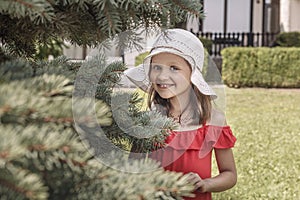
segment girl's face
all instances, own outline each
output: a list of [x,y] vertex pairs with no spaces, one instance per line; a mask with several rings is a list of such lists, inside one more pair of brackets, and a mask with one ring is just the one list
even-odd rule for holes
[[187,61],[183,58],[177,55],[169,53],[161,53],[152,57],[152,59],[149,76],[151,82],[154,88],[162,98],[169,99],[175,97],[184,97],[188,98],[189,93],[191,86],[191,80],[190,82],[191,74],[191,70],[190,66]]

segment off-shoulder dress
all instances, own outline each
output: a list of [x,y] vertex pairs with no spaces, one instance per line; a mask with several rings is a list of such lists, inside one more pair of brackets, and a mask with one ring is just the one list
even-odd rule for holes
[[[211,166],[212,150],[215,149],[220,149],[233,148],[237,138],[233,135],[230,126],[222,126],[204,125],[199,128],[193,130],[177,131],[171,131],[169,136],[166,139],[166,147],[153,152],[150,154],[150,158],[154,159],[160,162],[164,169],[172,171],[187,173],[191,172],[198,173],[202,179],[210,178],[212,165]],[[187,197],[184,199],[189,200],[191,199],[196,200],[211,200],[212,198],[211,193],[203,193],[195,192],[196,197],[192,198]]]

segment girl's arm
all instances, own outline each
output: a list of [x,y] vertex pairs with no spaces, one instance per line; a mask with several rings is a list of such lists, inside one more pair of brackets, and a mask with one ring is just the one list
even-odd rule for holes
[[194,173],[191,173],[191,178],[190,179],[195,185],[197,191],[202,192],[219,192],[224,191],[231,188],[236,184],[237,180],[237,175],[233,154],[232,149],[215,149],[215,154],[219,171],[219,175],[216,176],[211,178],[205,179],[201,179],[198,174]]
[[[233,153],[231,148],[227,148],[229,149],[214,149],[217,163],[219,171],[219,175],[215,177],[203,180],[204,187],[204,191],[209,192],[219,192],[224,191],[231,188],[236,184],[237,180],[237,175],[235,163]],[[210,123],[218,126],[223,125],[227,125],[226,120],[225,114],[223,112],[213,109],[212,113],[212,117]],[[200,191],[203,190],[202,186],[201,188],[200,186]]]
[[205,187],[207,192],[219,192],[224,191],[231,188],[236,184],[237,180],[237,175],[235,163],[233,155],[232,149],[215,149],[215,156],[216,158],[219,171],[219,175],[215,177],[209,179],[205,179],[204,181],[205,183]]

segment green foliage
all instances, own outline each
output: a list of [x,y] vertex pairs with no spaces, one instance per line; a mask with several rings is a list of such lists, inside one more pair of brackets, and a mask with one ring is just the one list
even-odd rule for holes
[[300,32],[285,32],[278,34],[276,37],[275,42],[274,42],[276,46],[287,47],[300,47]]
[[137,56],[136,55],[135,62],[135,66],[137,66],[143,63],[144,58],[149,54],[149,52],[145,52],[143,53],[142,53]]
[[223,63],[222,66],[222,76],[224,80],[224,83],[231,87],[300,87],[300,67],[299,69],[300,61],[300,49],[298,48],[242,48],[233,47],[222,50]]
[[[300,193],[299,188],[300,180],[299,176],[300,172],[300,159],[298,149],[300,141],[299,135],[300,133],[300,120],[299,116],[300,110],[299,104],[300,100],[300,89],[275,89],[253,88],[239,88],[241,89],[226,88],[226,112],[228,122],[237,138],[236,146],[233,148],[238,174],[238,181],[235,187],[225,192],[212,194],[214,200],[234,199],[253,200],[279,199],[283,200],[300,199]],[[214,166],[214,174],[218,173],[216,163]]]
[[204,47],[208,52],[210,55],[212,51],[212,47],[213,43],[212,40],[204,37],[199,37],[200,41],[202,42]]
[[[186,177],[179,173],[165,171],[155,162],[151,160],[134,160],[128,161],[127,155],[122,155],[111,152],[105,156],[112,158],[109,166],[101,163],[91,152],[97,150],[79,136],[75,128],[82,125],[92,128],[99,124],[108,138],[112,139],[110,145],[121,146],[121,142],[125,140],[129,142],[139,141],[144,152],[152,149],[154,143],[164,141],[166,135],[161,132],[161,128],[170,126],[168,121],[157,113],[151,113],[139,112],[135,105],[138,100],[128,94],[114,94],[112,87],[119,81],[120,75],[125,68],[123,63],[115,63],[107,64],[104,57],[99,56],[83,63],[79,69],[77,65],[70,64],[67,59],[61,57],[50,62],[39,61],[34,64],[23,60],[13,60],[0,63],[0,93],[5,95],[0,95],[0,199],[139,199],[182,199],[182,196],[190,196],[193,186],[187,183]],[[112,112],[116,107],[111,100],[111,95],[115,95],[118,103],[126,96],[131,100],[127,109],[135,124],[130,131],[139,136],[143,133],[148,134],[155,132],[157,135],[146,140],[129,137],[118,125],[113,117]],[[90,107],[95,108],[96,124],[92,119],[83,117],[74,122],[74,114],[84,112]],[[80,102],[72,104],[73,99],[82,95],[95,104],[87,105]],[[93,132],[95,139],[99,140],[97,130]],[[78,77],[82,71],[87,77]],[[104,87],[108,87],[105,94],[101,92]],[[97,81],[91,85],[84,81],[93,81]],[[124,116],[124,112],[119,112],[120,116]],[[83,89],[79,87],[91,86]],[[93,91],[97,94],[91,96]],[[133,171],[137,173],[129,173]]]
[[[135,104],[140,100],[131,94],[120,94],[113,92],[125,67],[122,63],[107,63],[102,55],[81,63],[71,63],[64,57],[59,57],[50,62],[35,60],[41,58],[35,44],[46,44],[52,41],[67,41],[86,46],[97,46],[107,39],[116,39],[119,48],[137,45],[139,36],[135,29],[144,28],[148,31],[170,27],[186,19],[188,15],[202,16],[201,3],[195,0],[186,1],[180,0],[146,1],[132,0],[128,1],[118,0],[52,0],[2,0],[0,4],[0,37],[1,41],[0,58],[0,94],[0,101],[0,199],[150,199],[182,199],[182,196],[190,196],[193,188],[182,174],[173,172],[166,172],[153,161],[141,160],[128,161],[127,155],[118,155],[113,151],[106,154],[112,164],[108,166],[102,163],[91,152],[96,154],[97,148],[86,142],[85,138],[79,137],[77,128],[85,126],[91,129],[97,142],[104,138],[110,138],[110,145],[123,148],[125,143],[130,144],[134,142],[139,144],[141,152],[148,152],[158,144],[163,143],[166,134],[163,130],[173,125],[169,120],[156,113],[139,112]],[[113,110],[122,116],[131,116],[133,125],[131,131],[136,134],[130,136],[122,130],[112,114]],[[112,100],[122,100],[123,96],[130,100],[125,110],[116,111]],[[105,135],[101,139],[99,131],[94,129],[99,124]],[[144,134],[153,134],[145,140],[138,138]],[[75,121],[73,115],[87,113]],[[59,53],[61,45],[56,49],[51,54]],[[22,59],[14,60],[15,57],[27,58],[27,62]],[[73,102],[78,97],[85,97],[81,100]],[[88,117],[95,116],[96,121]],[[128,171],[136,171],[136,175]],[[104,42],[104,46],[110,46]]]
[[193,15],[198,17],[202,17],[202,7],[199,1],[193,0],[165,0],[161,1],[153,0],[144,1],[136,0],[84,0],[80,1],[58,0],[2,0],[0,4],[0,28],[1,32],[0,37],[2,44],[11,51],[20,56],[31,58],[36,52],[36,42],[41,41],[49,41],[52,39],[59,40],[63,39],[79,45],[93,46],[98,45],[106,39],[115,37],[122,32],[129,31],[125,38],[122,39],[123,42],[134,43],[132,35],[139,36],[134,30],[141,28],[146,28],[148,32],[155,28],[165,28],[174,26],[175,24],[186,20],[189,15]]
[[47,41],[36,44],[36,52],[34,56],[34,59],[37,60],[46,60],[50,57],[48,56],[53,56],[53,58],[55,58],[63,55],[63,47],[67,47],[62,40],[58,39],[54,38],[56,39],[49,39],[49,41]]

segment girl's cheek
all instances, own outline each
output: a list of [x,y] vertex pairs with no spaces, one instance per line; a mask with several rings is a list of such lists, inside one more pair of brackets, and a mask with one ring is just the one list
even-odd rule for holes
[[154,82],[156,78],[155,72],[154,74],[153,72],[149,74],[149,76],[150,82]]

